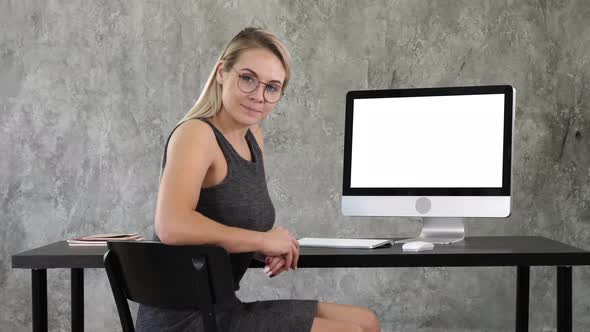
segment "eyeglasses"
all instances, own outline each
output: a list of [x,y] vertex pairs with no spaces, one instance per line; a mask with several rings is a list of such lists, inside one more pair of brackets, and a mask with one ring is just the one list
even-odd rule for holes
[[239,76],[238,83],[238,87],[242,92],[246,93],[250,93],[256,90],[261,83],[265,85],[263,93],[263,97],[266,102],[271,103],[276,103],[280,100],[283,95],[282,88],[279,84],[269,83],[262,82],[258,80],[254,74],[246,73],[242,73],[238,72],[235,68],[231,67]]

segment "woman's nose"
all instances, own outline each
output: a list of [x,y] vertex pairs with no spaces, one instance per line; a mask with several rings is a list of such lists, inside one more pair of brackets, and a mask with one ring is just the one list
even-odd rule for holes
[[264,101],[264,89],[265,87],[260,84],[255,90],[250,93],[250,99],[260,103]]

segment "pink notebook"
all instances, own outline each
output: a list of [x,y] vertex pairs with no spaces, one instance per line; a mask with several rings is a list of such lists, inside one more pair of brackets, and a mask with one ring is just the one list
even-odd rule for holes
[[111,233],[107,234],[99,234],[81,237],[66,240],[70,246],[106,246],[108,241],[122,241],[135,240],[139,241],[144,239],[142,236],[136,233]]

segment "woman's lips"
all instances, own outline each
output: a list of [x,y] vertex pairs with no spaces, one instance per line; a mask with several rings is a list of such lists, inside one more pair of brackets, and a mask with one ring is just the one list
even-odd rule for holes
[[241,104],[241,106],[248,110],[252,112],[261,113],[262,113],[262,112],[247,106]]

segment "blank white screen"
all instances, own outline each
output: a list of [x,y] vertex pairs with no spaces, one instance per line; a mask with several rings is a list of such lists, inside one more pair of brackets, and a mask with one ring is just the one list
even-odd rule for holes
[[440,96],[361,99],[354,99],[353,129],[351,163],[351,188],[383,188],[466,187],[497,188],[502,187],[504,94],[487,94],[481,95]]

